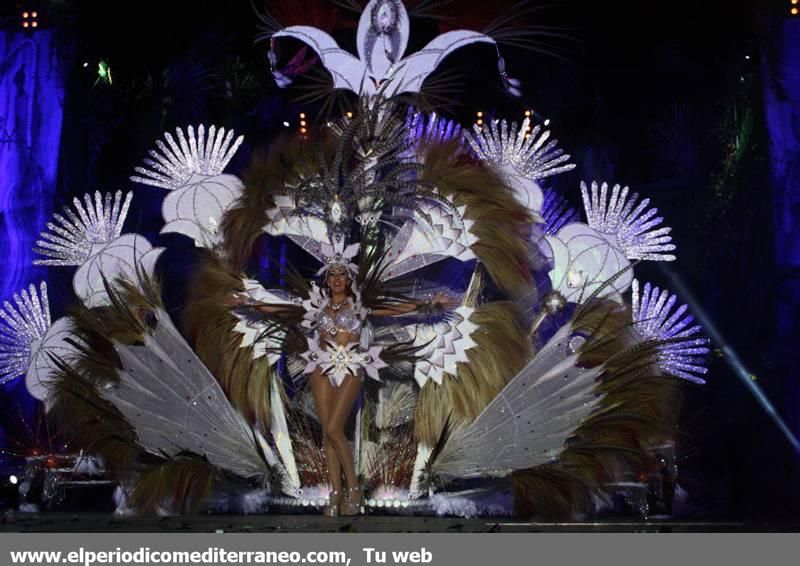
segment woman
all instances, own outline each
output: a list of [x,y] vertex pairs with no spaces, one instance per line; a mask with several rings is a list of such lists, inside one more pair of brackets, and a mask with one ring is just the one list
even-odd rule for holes
[[[345,375],[339,384],[324,374],[321,366],[316,366],[310,377],[310,386],[323,432],[323,443],[329,482],[332,490],[324,513],[328,516],[359,514],[362,502],[361,491],[354,465],[354,457],[344,433],[344,426],[361,389],[363,379],[353,374]],[[345,265],[334,265],[329,268],[326,275],[326,283],[329,299],[323,303],[316,314],[319,346],[347,345],[360,342],[361,319],[355,308],[348,269]],[[345,478],[347,489],[342,499],[342,471]]]
[[[449,308],[458,302],[438,293],[427,303],[401,302],[370,310],[362,308],[351,275],[352,266],[345,263],[328,264],[324,281],[325,290],[319,302],[306,301],[305,305],[310,326],[317,331],[309,342],[309,352],[303,355],[310,362],[306,369],[310,374],[309,383],[323,434],[323,444],[329,483],[332,490],[324,514],[328,516],[356,515],[361,512],[363,495],[354,463],[353,453],[344,432],[346,422],[360,393],[365,369],[369,375],[377,379],[374,360],[368,365],[369,356],[355,354],[354,349],[360,344],[363,319],[367,316],[399,316],[423,309]],[[282,307],[254,303],[245,294],[236,296],[236,303],[250,305],[267,314],[276,314]],[[322,363],[322,358],[335,358],[337,351],[352,359],[349,364]],[[340,369],[356,367],[363,366],[357,371]],[[342,474],[346,482],[342,486]],[[332,371],[334,364],[338,369]]]

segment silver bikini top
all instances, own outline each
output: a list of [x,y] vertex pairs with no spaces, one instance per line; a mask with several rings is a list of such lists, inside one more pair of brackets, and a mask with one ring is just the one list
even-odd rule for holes
[[319,330],[334,336],[339,332],[347,332],[353,334],[359,334],[363,323],[351,305],[346,308],[336,311],[332,316],[327,312],[323,306],[317,313],[317,326]]

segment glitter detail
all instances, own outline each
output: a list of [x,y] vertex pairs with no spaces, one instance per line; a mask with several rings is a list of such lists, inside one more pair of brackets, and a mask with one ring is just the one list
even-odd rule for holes
[[357,256],[360,248],[360,244],[356,243],[345,246],[344,241],[333,241],[332,245],[326,242],[318,242],[322,256],[324,259],[324,264],[317,272],[318,276],[323,274],[333,267],[341,266],[346,268],[350,274],[351,280],[355,280],[358,270],[358,266],[353,262],[353,258]]
[[46,282],[41,282],[39,293],[33,284],[17,293],[13,297],[16,308],[7,301],[3,302],[3,309],[0,309],[0,364],[0,383],[5,383],[17,377],[28,370],[32,355],[34,344],[43,338],[51,324]]
[[571,157],[557,146],[557,140],[549,140],[550,130],[542,130],[539,124],[529,132],[530,119],[526,118],[518,131],[516,123],[512,123],[510,128],[505,120],[499,121],[495,120],[487,127],[473,126],[473,132],[466,135],[468,142],[478,158],[498,167],[509,166],[520,175],[531,180],[540,180],[575,168],[575,164],[565,164]]
[[38,259],[33,262],[38,265],[67,266],[81,266],[93,255],[94,246],[112,241],[120,236],[133,194],[128,192],[123,199],[123,192],[117,191],[113,196],[113,203],[111,193],[101,194],[98,190],[94,195],[94,203],[90,193],[85,194],[83,204],[77,197],[73,199],[74,212],[65,206],[63,211],[64,216],[57,213],[52,216],[54,221],[47,224],[48,232],[42,232],[33,251],[51,259]]
[[583,346],[587,341],[585,337],[579,334],[574,334],[576,335],[571,336],[568,342],[567,346],[570,353],[577,353]]
[[410,107],[408,113],[406,120],[406,143],[413,146],[428,144],[444,143],[457,138],[461,135],[462,130],[461,125],[453,121],[445,119],[439,116],[434,112],[427,116],[421,112],[415,111]]
[[361,369],[369,377],[380,382],[379,370],[389,366],[379,357],[383,346],[372,346],[367,350],[360,349],[358,343],[352,343],[344,345],[338,344],[325,344],[321,346],[318,342],[312,339],[308,339],[308,350],[300,355],[308,362],[304,369],[304,373],[313,373],[317,367],[328,377],[334,387],[339,387],[347,375],[358,375]]
[[676,256],[664,253],[675,249],[675,245],[671,243],[672,238],[668,235],[672,228],[666,227],[653,229],[663,223],[663,217],[655,217],[658,211],[655,207],[647,210],[650,200],[648,197],[636,205],[639,195],[635,193],[628,199],[629,188],[615,184],[608,199],[608,184],[592,182],[590,190],[583,181],[580,187],[589,226],[601,233],[616,237],[616,246],[624,251],[628,259],[637,259],[661,261],[674,261]]
[[364,308],[361,302],[361,295],[354,280],[351,280],[351,291],[353,295],[346,310],[334,313],[333,318],[324,311],[331,304],[330,300],[313,281],[308,291],[309,297],[301,303],[306,312],[303,317],[302,327],[320,331],[334,336],[341,331],[359,335],[364,320],[368,313],[368,309]]
[[701,325],[688,326],[695,320],[691,315],[684,316],[688,306],[682,305],[670,314],[677,300],[675,295],[646,283],[640,297],[639,282],[634,279],[632,286],[633,321],[635,330],[645,339],[655,339],[663,342],[658,348],[658,367],[671,375],[700,384],[706,381],[694,374],[704,374],[708,371],[703,365],[702,356],[708,354],[709,338],[696,336],[701,332]]
[[351,334],[360,334],[362,324],[361,320],[356,311],[353,307],[349,307],[331,315],[323,309],[316,311],[317,319],[317,328],[322,332],[335,336],[340,332],[345,332]]
[[547,188],[543,194],[543,203],[540,212],[543,219],[543,228],[545,234],[555,235],[563,226],[579,221],[579,217],[578,213],[574,208],[570,207],[568,202],[554,190]]
[[195,136],[194,126],[188,126],[188,142],[181,128],[176,128],[177,144],[170,133],[163,134],[167,144],[159,140],[155,142],[159,151],[152,150],[148,153],[152,158],[144,158],[145,167],[136,167],[135,171],[142,176],[130,176],[132,181],[169,190],[175,190],[185,185],[194,174],[217,175],[223,171],[243,141],[243,135],[233,141],[234,131],[230,130],[226,133],[225,127],[218,129],[212,125],[209,130],[207,139],[204,125],[200,125]]

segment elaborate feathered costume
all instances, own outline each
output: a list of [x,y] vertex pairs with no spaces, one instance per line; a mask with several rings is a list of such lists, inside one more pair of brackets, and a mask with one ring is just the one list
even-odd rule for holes
[[[103,455],[110,471],[133,490],[131,499],[138,507],[185,509],[231,489],[265,489],[272,503],[325,503],[325,466],[315,417],[304,389],[305,376],[317,366],[335,382],[349,372],[374,378],[357,410],[353,450],[372,505],[469,513],[492,510],[473,503],[494,491],[512,490],[518,512],[561,515],[591,511],[608,492],[608,485],[642,468],[651,448],[668,440],[675,418],[676,377],[699,382],[707,342],[672,294],[635,281],[631,260],[673,260],[671,239],[656,210],[624,188],[595,183],[581,186],[587,219],[585,223],[539,181],[574,167],[547,131],[495,120],[470,132],[434,115],[426,117],[396,101],[395,94],[413,92],[448,53],[471,42],[495,43],[475,32],[448,32],[416,54],[403,57],[410,23],[400,0],[371,0],[358,28],[359,57],[343,52],[321,30],[292,26],[271,36],[300,38],[318,53],[337,85],[360,95],[360,110],[306,139],[279,139],[266,154],[255,153],[242,181],[222,172],[242,141],[222,129],[198,127],[166,135],[132,180],[171,191],[163,204],[164,230],[186,235],[207,252],[193,275],[179,330],[164,309],[151,273],[160,251],[139,235],[119,235],[131,197],[94,194],[53,219],[37,248],[47,265],[79,265],[73,285],[84,306],[51,325],[45,287],[24,291],[1,311],[0,373],[6,381],[26,372],[27,387],[65,428],[78,431],[84,449]],[[281,238],[293,243],[296,266],[281,262],[267,286],[247,270],[258,239]],[[328,299],[313,280],[331,265],[344,265],[352,275],[353,300],[341,317],[327,313]],[[440,291],[459,303],[445,312],[422,308],[403,317],[376,317],[374,313],[409,301],[423,306]],[[360,336],[357,343],[324,347],[318,335],[341,327]],[[632,309],[621,297],[632,286]],[[502,74],[513,92],[519,84]],[[544,332],[546,318],[556,332]]]

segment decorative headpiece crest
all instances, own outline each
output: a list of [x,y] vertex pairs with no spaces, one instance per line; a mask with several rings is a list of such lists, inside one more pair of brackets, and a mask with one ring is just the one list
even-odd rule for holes
[[[419,92],[425,80],[449,54],[465,46],[475,43],[487,43],[497,48],[496,40],[482,33],[465,30],[450,31],[433,39],[422,50],[404,57],[409,37],[409,16],[401,0],[370,0],[360,17],[357,38],[358,57],[341,48],[329,34],[317,28],[309,26],[291,26],[271,34],[271,38],[290,37],[305,43],[317,53],[323,65],[332,75],[334,88],[348,90],[364,96],[379,95],[388,98],[398,94]],[[519,96],[519,82],[506,76],[504,62],[498,53],[498,66],[503,84],[512,95]],[[275,55],[271,52],[270,58],[279,86],[287,86],[290,82],[285,74],[274,67]]]
[[351,260],[358,254],[360,247],[359,243],[352,244],[345,246],[343,242],[335,242],[331,244],[322,242],[320,248],[321,253],[325,261],[324,265],[318,270],[317,275],[322,275],[334,267],[339,266],[345,267],[352,276],[356,275],[358,271],[358,266]]

